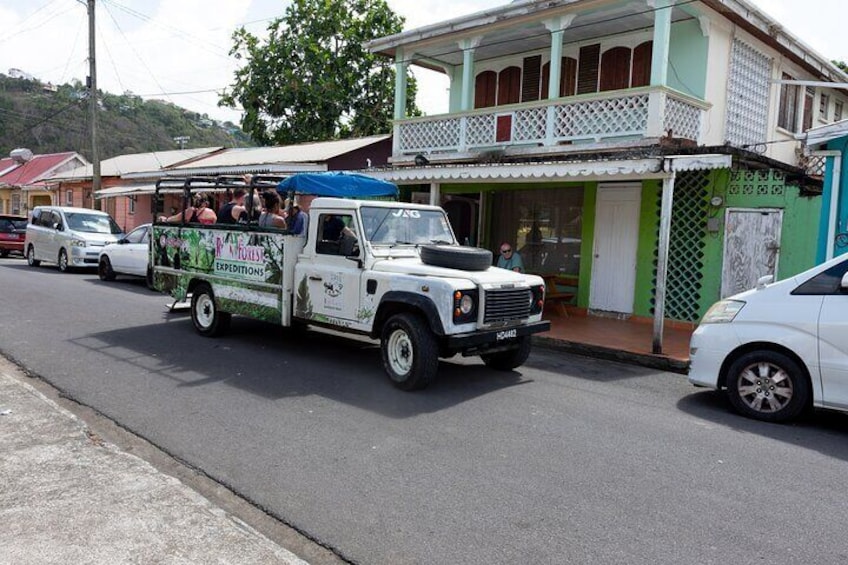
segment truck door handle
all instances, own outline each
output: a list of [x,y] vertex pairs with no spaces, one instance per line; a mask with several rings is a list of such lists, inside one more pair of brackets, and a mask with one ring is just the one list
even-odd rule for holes
[[321,281],[323,280],[322,277],[314,275],[310,275],[308,278],[312,281]]

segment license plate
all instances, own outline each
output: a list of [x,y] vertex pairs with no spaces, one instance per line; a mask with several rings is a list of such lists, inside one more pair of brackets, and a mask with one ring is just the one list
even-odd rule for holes
[[517,329],[512,329],[510,330],[505,330],[497,332],[496,336],[496,340],[499,341],[509,339],[513,339],[517,337]]

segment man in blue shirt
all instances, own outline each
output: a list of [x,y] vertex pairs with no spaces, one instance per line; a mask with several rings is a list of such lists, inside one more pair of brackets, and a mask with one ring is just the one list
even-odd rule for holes
[[520,254],[513,249],[512,245],[507,242],[503,242],[500,247],[500,255],[497,262],[497,267],[506,269],[521,273],[524,273],[524,266]]
[[291,229],[291,233],[299,237],[307,237],[308,218],[305,212],[301,210],[299,205],[296,204],[292,207],[294,218]]

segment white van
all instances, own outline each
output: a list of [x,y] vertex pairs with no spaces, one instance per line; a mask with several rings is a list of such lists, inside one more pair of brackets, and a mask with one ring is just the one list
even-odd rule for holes
[[848,255],[843,255],[798,275],[773,284],[759,284],[758,288],[728,298],[712,306],[691,338],[689,381],[696,385],[726,390],[731,403],[738,412],[749,417],[772,422],[789,420],[812,406],[848,411]]
[[51,206],[37,206],[33,211],[27,227],[24,248],[29,266],[37,266],[43,261],[56,263],[62,272],[75,267],[97,267],[100,253],[105,245],[117,241],[123,234],[122,230],[108,213],[100,211],[82,208]]

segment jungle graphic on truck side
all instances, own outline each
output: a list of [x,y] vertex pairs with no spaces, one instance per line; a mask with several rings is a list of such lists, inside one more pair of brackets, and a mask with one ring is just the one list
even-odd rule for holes
[[168,268],[154,271],[154,286],[180,300],[186,299],[191,280],[208,275],[213,282],[217,297],[225,311],[278,322],[282,308],[280,292],[269,289],[270,285],[278,287],[282,284],[284,245],[282,234],[251,233],[221,229],[184,228],[176,226],[155,226],[152,247],[154,266]]

